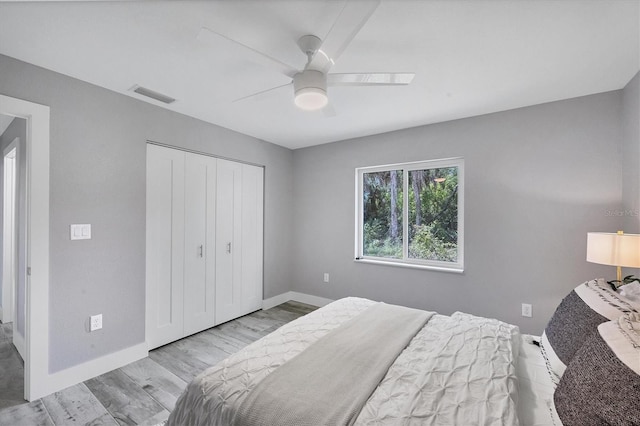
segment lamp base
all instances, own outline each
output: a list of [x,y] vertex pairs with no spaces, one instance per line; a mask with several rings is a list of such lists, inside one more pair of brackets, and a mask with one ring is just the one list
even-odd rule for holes
[[[607,281],[607,282],[612,288],[615,291],[620,287],[623,285],[629,284],[633,282],[638,281],[640,284],[640,278],[636,277],[632,275],[628,275],[622,279],[613,280],[611,281]],[[620,277],[620,275],[617,276]]]

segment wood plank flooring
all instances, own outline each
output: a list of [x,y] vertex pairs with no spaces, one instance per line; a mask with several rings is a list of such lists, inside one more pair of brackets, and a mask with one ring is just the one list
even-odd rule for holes
[[148,357],[30,403],[22,401],[23,385],[23,369],[20,358],[11,342],[11,325],[0,324],[0,425],[22,426],[41,425],[155,425],[167,419],[177,400],[189,381],[206,368],[218,362],[283,325],[316,309],[316,307],[291,301],[268,310],[253,313],[151,351]]
[[13,335],[12,330],[12,324],[0,324],[0,409],[21,403],[24,403],[23,397],[24,393],[24,375],[23,362],[12,342]]

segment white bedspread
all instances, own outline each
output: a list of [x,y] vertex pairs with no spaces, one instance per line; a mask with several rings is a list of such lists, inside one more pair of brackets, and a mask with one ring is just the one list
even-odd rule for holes
[[[356,425],[517,425],[517,383],[515,372],[519,334],[517,327],[494,320],[455,312],[451,317],[435,315],[415,337],[390,368],[385,377],[366,403],[357,420]],[[268,336],[255,342],[198,376],[188,387],[177,403],[168,424],[194,424],[231,425],[235,410],[239,403],[255,385],[273,370],[298,354],[329,331],[363,311],[375,302],[359,298],[345,298],[337,301],[283,326]]]

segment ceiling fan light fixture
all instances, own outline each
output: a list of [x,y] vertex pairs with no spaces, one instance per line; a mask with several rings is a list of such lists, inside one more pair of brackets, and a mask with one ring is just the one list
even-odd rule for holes
[[319,88],[311,87],[303,88],[297,91],[295,95],[295,103],[297,107],[304,110],[311,111],[322,109],[324,107],[328,104],[328,99],[326,91]]
[[327,85],[326,75],[320,71],[314,70],[304,70],[294,76],[293,80],[295,97],[294,101],[297,107],[304,110],[311,111],[322,109],[328,104],[328,98],[326,89]]

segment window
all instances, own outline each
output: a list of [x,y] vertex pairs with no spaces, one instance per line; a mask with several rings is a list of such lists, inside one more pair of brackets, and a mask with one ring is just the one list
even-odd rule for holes
[[456,271],[463,271],[463,202],[464,196],[463,173],[463,158],[406,163],[356,169],[357,189],[356,246],[356,259],[378,263],[389,263],[407,266]]

